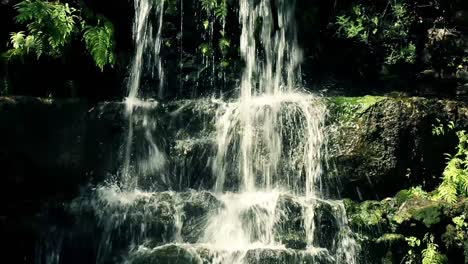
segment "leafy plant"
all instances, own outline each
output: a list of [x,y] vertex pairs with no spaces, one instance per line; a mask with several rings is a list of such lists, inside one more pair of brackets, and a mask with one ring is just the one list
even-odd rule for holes
[[446,132],[451,131],[455,128],[455,123],[452,121],[451,121],[446,125],[445,125],[442,123],[441,123],[440,119],[436,119],[437,123],[437,125],[432,124],[432,134],[436,136],[446,135]]
[[25,25],[27,30],[11,33],[10,42],[12,47],[7,53],[9,58],[14,57],[22,57],[31,54],[35,54],[38,60],[43,55],[56,58],[63,56],[64,52],[69,46],[70,42],[82,32],[82,38],[87,49],[98,67],[103,70],[104,66],[115,62],[114,51],[114,31],[112,23],[101,16],[97,16],[97,22],[94,26],[86,22],[79,14],[78,10],[70,6],[66,3],[54,2],[42,0],[26,0],[14,5],[18,12],[16,19],[17,23]]
[[418,263],[427,264],[442,264],[446,263],[447,259],[444,255],[440,253],[438,245],[434,241],[434,236],[431,234],[426,234],[422,241],[426,243],[426,247],[421,252],[420,248],[422,243],[420,239],[416,237],[409,237],[405,238],[409,247],[409,249],[405,258],[405,264],[414,264]]
[[30,53],[35,53],[38,58],[43,54],[55,57],[61,56],[64,47],[70,42],[72,35],[76,29],[76,10],[68,5],[57,2],[52,2],[35,0],[35,1],[26,0],[14,5],[18,12],[16,18],[16,22],[20,24],[26,24],[27,32],[22,31],[11,34],[11,43],[13,48],[9,53],[12,55],[22,55]]
[[112,65],[115,61],[114,52],[114,30],[113,25],[109,21],[104,18],[100,18],[97,26],[93,26],[85,25],[83,37],[85,41],[86,47],[92,56],[94,60],[96,65],[103,71],[104,66],[108,64]]
[[457,148],[457,151],[455,155],[448,155],[448,162],[446,167],[443,173],[443,181],[437,190],[436,198],[443,200],[449,203],[455,203],[459,196],[468,196],[468,134],[464,131],[458,131],[457,134],[459,141]]
[[423,250],[422,251],[422,264],[441,264],[446,263],[446,259],[445,256],[441,254],[436,243],[434,243],[434,236],[431,234],[426,234],[424,240],[427,244],[427,247]]
[[420,263],[419,261],[420,257],[417,250],[421,244],[421,240],[416,237],[412,236],[410,237],[406,237],[405,239],[409,247],[409,249],[406,255],[405,260],[405,264],[413,264]]
[[228,7],[227,0],[201,0],[201,5],[203,10],[209,13],[213,12],[216,18],[220,20],[224,20],[226,17],[228,13]]
[[456,217],[452,218],[453,225],[451,224],[447,225],[446,231],[444,235],[443,234],[443,239],[447,246],[448,247],[457,246],[455,247],[462,248],[463,246],[465,241],[467,241],[468,237],[468,224],[466,221],[465,213],[461,215]]
[[391,1],[389,13],[386,7],[385,10],[378,11],[371,7],[358,4],[353,6],[350,11],[337,17],[336,24],[338,27],[337,33],[341,37],[352,39],[367,45],[371,48],[378,50],[382,50],[384,54],[384,63],[388,65],[393,65],[401,62],[410,63],[414,63],[416,59],[416,46],[412,41],[409,32],[414,19],[407,6],[402,0],[398,1]]

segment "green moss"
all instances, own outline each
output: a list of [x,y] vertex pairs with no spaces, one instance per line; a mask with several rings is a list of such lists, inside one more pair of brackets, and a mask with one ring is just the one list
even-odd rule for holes
[[372,233],[385,229],[388,222],[386,218],[387,213],[388,209],[385,203],[377,201],[366,201],[360,204],[354,204],[347,200],[346,204],[350,221],[352,228],[361,232],[368,233]]
[[379,243],[390,244],[390,245],[404,241],[405,241],[405,237],[401,234],[390,233],[386,233],[377,239],[376,242]]
[[424,223],[428,228],[440,222],[443,215],[443,204],[439,202],[426,199],[418,198],[414,198],[405,202],[400,208],[397,213],[393,216],[392,220],[397,223],[400,224],[407,221],[414,220]]
[[431,227],[431,226],[440,222],[441,220],[442,213],[441,206],[437,204],[433,205],[421,208],[415,211],[413,215],[414,219],[423,222],[427,227]]
[[415,198],[422,198],[426,199],[429,197],[427,192],[423,190],[420,186],[416,186],[418,187],[412,187],[412,188],[399,191],[395,196],[396,203],[400,205],[409,200]]
[[332,111],[332,117],[340,121],[350,121],[354,120],[359,117],[362,113],[366,112],[370,107],[383,100],[387,99],[387,97],[379,96],[365,96],[361,97],[332,97],[328,98],[329,102],[329,106]]

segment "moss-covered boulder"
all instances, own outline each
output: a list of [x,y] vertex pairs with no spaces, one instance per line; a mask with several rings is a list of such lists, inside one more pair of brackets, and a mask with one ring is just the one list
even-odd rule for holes
[[442,136],[434,136],[432,132],[434,126],[445,125],[451,120],[457,125],[457,129],[468,129],[468,105],[462,102],[412,97],[367,97],[336,97],[328,98],[329,118],[328,128],[330,158],[336,166],[336,170],[330,170],[331,180],[342,185],[342,194],[349,197],[364,199],[380,199],[388,196],[392,196],[399,190],[428,179],[437,179],[441,174],[445,165],[444,153],[453,152],[457,142],[454,133],[446,133]]

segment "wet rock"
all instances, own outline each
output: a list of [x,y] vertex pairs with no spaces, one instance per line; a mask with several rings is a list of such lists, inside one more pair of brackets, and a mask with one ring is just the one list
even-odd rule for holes
[[[94,241],[96,245],[90,247],[98,251],[100,260],[109,260],[121,255],[121,251],[126,249],[130,245],[134,244],[138,245],[150,239],[154,246],[160,245],[173,240],[177,230],[177,226],[176,219],[177,215],[176,204],[176,199],[172,193],[167,192],[159,193],[127,192],[121,192],[112,188],[100,188],[93,194],[88,197],[84,196],[74,201],[70,206],[70,210],[75,219],[75,223],[69,232],[74,236],[70,243],[88,243],[85,241]],[[90,234],[86,236],[82,236],[83,230],[95,230]]]
[[304,217],[304,206],[294,199],[294,197],[287,195],[281,195],[278,200],[276,211],[278,215],[277,217],[277,221],[275,225],[276,237],[277,240],[282,242],[287,248],[298,249],[305,249],[307,245],[307,239],[305,230],[304,225],[305,224]]
[[424,179],[436,178],[440,176],[445,166],[444,153],[452,153],[457,143],[454,133],[447,133],[441,136],[433,136],[432,131],[434,126],[452,121],[457,124],[457,130],[468,128],[468,105],[462,102],[419,98],[396,98],[385,97],[364,100],[360,98],[330,98],[330,123],[328,127],[330,162],[336,166],[336,170],[329,170],[328,174],[329,186],[334,187],[329,192],[339,192],[346,197],[361,199],[376,199],[394,195],[397,191],[405,188]]
[[222,208],[223,208],[224,204],[220,201],[212,194],[208,192],[191,192],[182,195],[182,199],[184,200],[183,211],[183,223],[181,233],[183,238],[185,242],[191,243],[195,243],[201,236],[205,226],[207,220],[210,215],[215,214]]
[[456,88],[456,94],[458,99],[466,99],[464,100],[468,101],[468,83],[461,85]]
[[199,264],[203,263],[200,258],[197,254],[177,245],[167,245],[159,247],[153,249],[141,248],[134,254],[129,258],[128,263],[135,264],[194,264]]
[[453,18],[454,22],[459,26],[464,27],[468,27],[468,11],[466,10],[460,10],[456,12]]
[[334,244],[338,238],[338,234],[340,227],[339,219],[338,209],[333,204],[323,201],[317,200],[314,205],[315,209],[314,220],[315,227],[314,232],[314,246],[328,249],[333,250],[335,245]]
[[214,186],[216,179],[213,175],[210,161],[214,154],[215,144],[212,137],[205,137],[201,138],[191,138],[180,140],[176,140],[171,148],[170,152],[172,165],[174,169],[174,174],[177,175],[176,180],[173,180],[175,188],[183,190],[188,188],[201,189],[210,189]]
[[278,249],[257,249],[253,250],[249,250],[246,255],[245,262],[249,264],[273,264],[292,263],[315,264],[328,264],[334,263],[334,259],[330,257],[326,251],[319,251],[315,252]]

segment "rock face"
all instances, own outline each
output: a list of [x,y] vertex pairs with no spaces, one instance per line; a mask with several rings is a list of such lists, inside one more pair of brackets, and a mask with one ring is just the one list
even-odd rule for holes
[[[457,141],[453,131],[447,130],[443,136],[432,136],[433,126],[446,125],[452,120],[456,125],[456,130],[468,129],[468,105],[462,102],[419,98],[362,97],[331,97],[327,99],[329,111],[327,129],[330,166],[325,179],[342,183],[337,190],[330,190],[330,196],[340,192],[342,196],[354,198],[381,197],[392,195],[407,184],[439,176],[445,164],[444,153],[452,153]],[[3,141],[0,147],[0,163],[3,169],[2,185],[21,194],[67,194],[68,198],[74,197],[79,185],[90,181],[99,182],[109,174],[116,174],[121,166],[123,145],[127,123],[123,103],[101,103],[96,105],[83,101],[56,101],[21,97],[17,98],[0,98],[0,135]],[[172,189],[210,189],[214,182],[210,160],[214,152],[215,126],[216,112],[221,103],[205,99],[169,102],[154,109],[148,114],[157,118],[159,123],[157,132],[171,164],[169,170],[174,179]]]
[[[32,259],[38,227],[36,217],[45,203],[59,203],[76,197],[79,187],[90,182],[99,182],[109,175],[116,175],[122,163],[122,150],[128,121],[124,113],[125,107],[122,103],[104,103],[94,104],[85,101],[36,99],[24,97],[0,98],[0,163],[2,170],[0,185],[5,210],[0,218],[0,226],[11,252],[20,252],[21,259]],[[381,198],[393,195],[399,190],[422,181],[437,183],[445,164],[444,153],[453,153],[457,140],[453,132],[447,128],[448,121],[454,121],[457,130],[468,129],[468,105],[464,102],[421,98],[361,97],[326,97],[329,111],[327,123],[328,147],[328,168],[323,179],[333,183],[328,191],[329,196],[341,196],[357,199]],[[185,190],[189,188],[205,190],[212,188],[215,178],[212,172],[210,160],[215,150],[214,142],[216,113],[221,102],[205,99],[170,102],[152,109],[148,114],[158,119],[158,136],[162,137],[161,147],[168,155],[170,164],[167,169],[173,190]],[[216,209],[201,203],[196,200],[213,200],[209,205],[217,202],[201,193],[201,197],[191,197],[193,204],[187,203],[184,210],[191,211],[187,226],[195,226],[206,212]],[[292,248],[303,248],[304,241],[296,238],[303,235],[293,227],[303,224],[298,221],[282,226],[287,235],[279,239]],[[181,235],[188,241],[197,237],[194,230],[182,230]],[[299,209],[293,204],[289,203],[288,219],[293,220]],[[439,136],[433,136],[432,129],[442,125],[445,133]],[[170,212],[173,207],[152,209]],[[19,231],[25,239],[19,242],[16,238]],[[155,223],[154,228],[162,227],[162,223]],[[16,196],[6,196],[14,192]]]
[[[408,98],[362,97],[360,98],[332,98],[330,105],[330,155],[336,166],[337,179],[342,185],[342,195],[347,197],[364,199],[384,197],[392,195],[411,184],[440,178],[442,172],[445,165],[444,153],[453,153],[457,142],[454,131],[447,128],[447,124],[452,120],[456,125],[455,131],[468,128],[468,104],[460,102],[419,98]],[[435,136],[432,132],[433,128],[444,125],[444,135]]]

